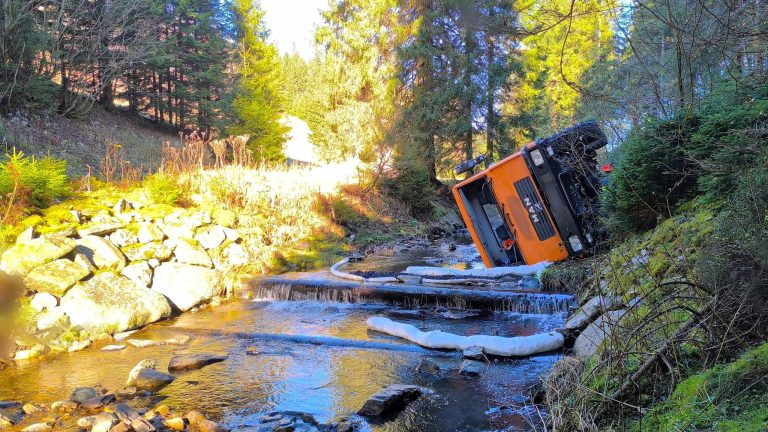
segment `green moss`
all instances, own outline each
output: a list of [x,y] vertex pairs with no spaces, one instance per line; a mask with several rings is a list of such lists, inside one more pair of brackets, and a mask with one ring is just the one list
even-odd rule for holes
[[633,430],[640,431],[714,430],[719,431],[763,431],[768,429],[768,382],[765,378],[768,373],[768,342],[745,353],[735,361],[706,370],[701,373],[690,377],[679,384],[668,400],[656,406],[634,425]]

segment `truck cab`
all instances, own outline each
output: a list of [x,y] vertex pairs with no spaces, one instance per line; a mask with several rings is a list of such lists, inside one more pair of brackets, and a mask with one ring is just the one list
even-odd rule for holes
[[[592,252],[603,231],[598,223],[600,182],[597,169],[597,150],[605,146],[608,140],[595,121],[588,121],[563,130],[547,138],[536,140],[528,144],[521,150],[469,177],[453,187],[453,193],[467,228],[487,267],[532,264],[544,261],[554,262],[569,258],[586,256]],[[456,168],[475,165],[471,161]]]

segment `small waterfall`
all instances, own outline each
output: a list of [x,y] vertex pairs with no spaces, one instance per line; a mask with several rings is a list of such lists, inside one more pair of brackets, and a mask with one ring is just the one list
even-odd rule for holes
[[264,278],[251,281],[249,287],[254,299],[284,301],[307,301],[377,304],[390,304],[410,309],[442,307],[538,314],[551,314],[565,312],[576,306],[574,297],[567,294],[553,294],[536,292],[498,291],[456,288],[403,285],[369,284],[321,279],[308,279]]

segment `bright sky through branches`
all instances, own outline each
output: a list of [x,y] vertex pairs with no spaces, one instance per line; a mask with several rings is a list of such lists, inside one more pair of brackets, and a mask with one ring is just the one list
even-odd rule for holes
[[305,60],[314,57],[313,37],[315,28],[322,22],[321,9],[328,9],[328,0],[260,0],[261,6],[266,13],[265,18],[266,25],[270,31],[270,38],[276,45],[281,54],[286,53],[298,52]]

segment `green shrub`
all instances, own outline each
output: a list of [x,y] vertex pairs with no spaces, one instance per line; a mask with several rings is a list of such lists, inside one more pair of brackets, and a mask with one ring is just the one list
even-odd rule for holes
[[175,178],[167,174],[160,172],[147,177],[144,181],[144,186],[150,199],[157,204],[175,205],[183,196],[182,191]]
[[401,163],[398,169],[398,175],[392,178],[386,179],[382,185],[385,192],[398,199],[406,205],[413,216],[420,218],[428,218],[432,216],[434,211],[433,202],[435,198],[435,193],[430,183],[428,169],[421,165],[414,163]]
[[41,208],[50,205],[52,201],[65,195],[69,190],[66,172],[66,161],[47,157],[39,159],[32,157],[25,156],[22,152],[18,152],[14,149],[13,153],[6,155],[0,163],[0,192],[5,205],[12,204],[11,200]]

